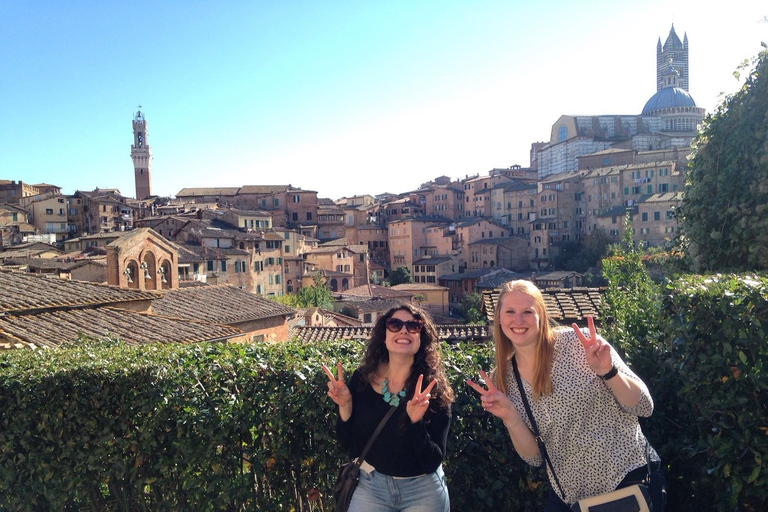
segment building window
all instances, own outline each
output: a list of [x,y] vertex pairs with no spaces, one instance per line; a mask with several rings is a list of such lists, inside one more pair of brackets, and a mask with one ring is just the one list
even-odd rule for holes
[[207,262],[207,270],[211,272],[215,271],[214,270],[214,261],[210,260],[208,261]]
[[660,213],[659,211],[655,211],[654,214],[654,219],[655,221],[659,221],[660,219]]
[[222,272],[226,272],[227,270],[227,264],[226,260],[223,260],[221,263],[221,270]]

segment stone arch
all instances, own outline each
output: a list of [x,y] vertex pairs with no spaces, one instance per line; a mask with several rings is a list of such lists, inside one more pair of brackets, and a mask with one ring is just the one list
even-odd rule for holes
[[158,268],[157,276],[158,286],[164,290],[172,288],[172,282],[175,276],[173,275],[172,270],[171,264],[169,260],[165,259],[166,260],[161,260],[160,264]]
[[338,292],[338,284],[336,279],[334,278],[333,277],[330,281],[330,288],[332,292]]
[[126,287],[130,289],[139,289],[139,264],[134,260],[132,259],[127,261],[121,280],[124,278]]
[[140,266],[142,270],[141,275],[141,281],[144,285],[140,288],[147,290],[162,289],[157,275],[157,262],[156,257],[153,252],[147,251],[143,253]]

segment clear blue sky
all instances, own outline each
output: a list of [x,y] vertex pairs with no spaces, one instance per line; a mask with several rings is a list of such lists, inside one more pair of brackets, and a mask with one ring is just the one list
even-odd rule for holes
[[673,22],[680,39],[687,32],[690,44],[690,92],[699,105],[712,112],[722,92],[733,93],[741,84],[732,76],[740,62],[756,55],[768,37],[768,4],[763,0],[716,2],[681,0],[549,2],[509,1],[396,0],[234,1],[0,0],[0,178],[56,184],[66,192],[118,187],[124,195],[135,195],[130,151],[133,115],[141,104],[149,127],[148,142],[153,151],[152,190],[157,195],[174,195],[184,187],[290,184],[334,199],[350,195],[408,191],[439,175],[458,178],[516,164],[528,166],[530,143],[549,139],[551,127],[560,115],[638,114],[655,90],[655,52],[658,39],[665,40]]

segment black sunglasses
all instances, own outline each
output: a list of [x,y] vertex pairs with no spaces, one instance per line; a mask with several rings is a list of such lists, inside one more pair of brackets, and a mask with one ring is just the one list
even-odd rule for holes
[[386,320],[386,326],[388,330],[395,333],[400,331],[404,325],[407,331],[411,334],[415,334],[419,333],[423,325],[423,321],[415,320],[403,321],[399,319],[395,318],[390,318]]

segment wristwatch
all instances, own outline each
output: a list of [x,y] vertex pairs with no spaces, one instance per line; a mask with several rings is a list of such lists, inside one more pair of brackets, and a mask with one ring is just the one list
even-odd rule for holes
[[618,372],[618,368],[614,365],[613,365],[610,371],[605,374],[599,376],[602,380],[606,381],[616,376]]

